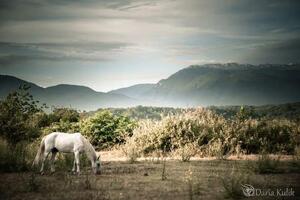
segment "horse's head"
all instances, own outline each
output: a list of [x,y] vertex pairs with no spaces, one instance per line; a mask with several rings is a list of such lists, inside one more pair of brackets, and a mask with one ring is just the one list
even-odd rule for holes
[[101,168],[100,160],[100,156],[98,156],[94,163],[92,167],[93,168],[93,172],[96,174],[100,174],[101,170],[100,168]]

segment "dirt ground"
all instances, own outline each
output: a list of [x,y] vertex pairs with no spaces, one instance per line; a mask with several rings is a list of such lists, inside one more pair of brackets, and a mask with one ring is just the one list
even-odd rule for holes
[[[22,173],[4,173],[0,174],[0,199],[66,199],[70,200],[75,199],[134,199],[138,200],[145,199],[223,199],[227,197],[247,199],[242,193],[241,184],[249,184],[256,188],[259,188],[265,191],[282,190],[289,188],[294,191],[294,195],[286,199],[300,199],[300,174],[299,167],[295,167],[291,161],[283,159],[280,163],[281,173],[261,174],[256,173],[251,170],[256,161],[250,160],[220,160],[206,159],[200,160],[195,159],[189,162],[182,162],[179,160],[169,160],[165,161],[154,159],[145,159],[134,163],[130,163],[126,161],[115,161],[117,158],[109,160],[109,156],[104,152],[102,154],[102,173],[99,175],[93,175],[88,167],[84,168],[80,175],[74,175],[66,169],[60,169],[54,174],[47,173],[42,176],[37,173],[30,172]],[[287,197],[277,196],[250,197],[250,199],[284,199]],[[242,195],[234,196],[228,195],[228,191],[232,190],[238,190]]]

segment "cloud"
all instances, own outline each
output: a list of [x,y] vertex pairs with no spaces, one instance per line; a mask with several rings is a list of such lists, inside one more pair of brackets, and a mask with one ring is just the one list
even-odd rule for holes
[[[258,63],[275,62],[279,63],[288,62],[298,62],[299,48],[297,39],[300,34],[300,0],[263,0],[259,1],[247,0],[230,0],[226,1],[212,0],[71,0],[1,0],[0,4],[0,66],[16,65],[16,69],[26,63],[26,66],[34,66],[37,72],[40,66],[48,66],[74,67],[74,60],[78,69],[82,69],[93,66],[96,72],[99,67],[106,72],[111,70],[114,75],[129,77],[125,73],[135,73],[142,78],[145,70],[153,77],[157,75],[157,81],[162,77],[156,74],[171,74],[186,65],[209,62],[227,62]],[[79,76],[83,71],[77,71]],[[41,67],[40,72],[46,69]]]
[[251,52],[245,56],[244,60],[246,60],[249,62],[255,60],[257,64],[258,63],[275,63],[279,64],[294,63],[300,63],[300,40],[299,38],[295,38],[293,39],[289,39],[277,41],[273,41],[268,43],[264,43],[254,46],[253,47]]
[[5,65],[19,64],[19,63],[39,60],[40,61],[46,60],[47,61],[72,61],[76,60],[83,61],[108,61],[113,59],[108,52],[116,54],[126,47],[131,45],[129,43],[105,42],[93,42],[83,41],[79,42],[77,41],[75,42],[49,43],[20,43],[0,42],[0,52],[6,52],[1,54],[0,55],[0,65],[4,66]]

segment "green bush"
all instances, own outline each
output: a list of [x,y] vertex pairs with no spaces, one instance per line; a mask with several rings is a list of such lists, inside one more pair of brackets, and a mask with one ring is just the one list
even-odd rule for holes
[[52,113],[49,114],[49,119],[51,123],[54,122],[61,122],[59,121],[67,122],[71,122],[69,123],[75,122],[79,122],[80,118],[80,115],[78,111],[74,109],[68,108],[55,108]]
[[78,121],[77,123],[75,122],[72,123],[67,121],[67,122],[60,120],[62,121],[56,122],[54,122],[50,125],[44,128],[43,129],[44,134],[48,134],[52,132],[62,132],[71,133],[80,132],[80,124]]
[[135,126],[135,122],[131,120],[127,117],[121,116],[114,116],[111,112],[107,111],[102,111],[97,113],[93,116],[86,119],[81,122],[80,126],[82,133],[88,136],[93,145],[97,145],[98,147],[103,148],[111,147],[117,144],[121,144],[125,142],[125,138],[132,135],[132,132]]
[[36,114],[43,111],[37,105],[38,102],[33,99],[32,95],[30,95],[28,91],[30,87],[22,86],[19,90],[11,93],[7,96],[4,100],[0,101],[0,136],[8,142],[11,147],[22,141],[28,141],[33,139],[39,137],[40,133],[39,125],[36,119]]
[[238,141],[241,141],[241,148],[245,150],[248,153],[258,153],[263,150],[269,153],[293,153],[293,151],[298,142],[297,143],[296,137],[299,137],[300,132],[299,131],[299,126],[295,123],[288,120],[282,120],[278,119],[274,120],[267,120],[261,119],[263,120],[248,120],[238,123],[240,124],[235,123],[235,127],[234,133],[236,134]]

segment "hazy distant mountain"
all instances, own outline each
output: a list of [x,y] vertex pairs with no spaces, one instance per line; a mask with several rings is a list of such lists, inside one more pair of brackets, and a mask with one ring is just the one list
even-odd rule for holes
[[[166,106],[195,106],[200,105],[204,106],[209,105],[238,105],[243,104],[252,105],[275,104],[300,101],[300,65],[270,65],[272,64],[253,66],[255,65],[245,65],[233,63],[227,64],[212,64],[191,66],[177,72],[166,79],[160,81],[156,84],[148,87],[143,91],[141,86],[134,94],[135,85],[129,88],[123,88],[119,93],[127,96],[150,101],[155,105]],[[113,92],[118,94],[118,89]]]
[[38,100],[42,103],[45,103],[49,106],[57,106],[70,107],[82,110],[95,110],[99,108],[110,107],[122,107],[135,106],[138,102],[132,98],[119,94],[112,94],[97,92],[87,87],[81,86],[71,85],[67,85],[63,84],[46,88],[43,88],[34,84],[17,78],[12,76],[0,75],[0,98],[4,98],[8,93],[17,89],[20,85],[25,84],[31,86],[30,93],[33,94],[34,98]]
[[148,94],[148,92],[154,88],[156,84],[136,84],[138,85],[129,86],[131,87],[122,88],[110,91],[109,93],[114,94],[121,94],[135,98],[139,99],[139,98],[143,97],[143,96]]
[[37,86],[36,84],[25,81],[12,76],[4,75],[0,75],[0,98],[4,98],[10,92],[15,90],[19,88],[20,85],[24,85],[25,84],[31,87],[31,92],[35,94],[38,92],[42,92],[44,88]]
[[164,106],[183,107],[189,106],[226,105],[254,105],[277,104],[300,101],[300,65],[257,65],[259,66],[230,63],[228,64],[212,64],[191,66],[175,73],[166,79],[161,80],[156,84],[140,84],[125,88],[114,90],[107,93],[97,92],[87,87],[72,85],[61,85],[45,88],[36,85],[11,76],[0,75],[0,98],[5,97],[9,92],[17,89],[19,85],[25,83],[31,86],[31,92],[35,98],[48,105],[73,107],[82,110],[95,110],[99,108],[110,107],[125,107],[139,105]]

